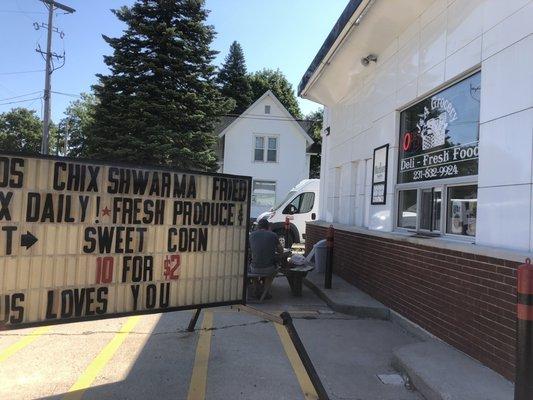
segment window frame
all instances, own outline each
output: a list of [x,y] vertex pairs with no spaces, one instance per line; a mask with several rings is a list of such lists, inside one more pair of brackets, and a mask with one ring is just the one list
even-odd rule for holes
[[[406,233],[435,234],[441,238],[446,238],[471,243],[475,243],[476,236],[470,236],[446,233],[448,194],[448,188],[456,186],[467,186],[474,185],[478,187],[478,193],[479,195],[478,175],[473,175],[404,183],[397,183],[398,171],[400,166],[399,150],[396,154],[397,158],[396,172],[394,179],[396,183],[394,186],[394,197],[395,207],[392,207],[393,226],[395,231]],[[440,231],[420,230],[420,224],[421,198],[421,190],[431,188],[441,188],[442,192],[440,227]],[[417,210],[416,229],[406,228],[398,226],[399,208],[399,192],[403,190],[408,190],[413,189],[417,190]],[[396,135],[398,135],[400,128],[400,116],[402,112],[423,101],[441,92],[482,71],[480,63],[452,80],[436,87],[422,96],[416,98],[396,110]]]
[[[446,237],[468,242],[475,242],[476,235],[472,236],[448,233],[446,231],[448,211],[448,188],[464,186],[477,186],[479,191],[478,180],[472,180],[473,176],[463,177],[464,178],[470,178],[458,180],[458,178],[448,179],[446,183],[440,182],[424,181],[429,184],[421,185],[413,185],[413,183],[397,185],[395,192],[395,198],[396,206],[394,209],[394,230],[407,233],[417,233],[431,235],[446,238]],[[440,230],[429,230],[420,228],[421,202],[421,194],[423,189],[440,188],[442,192],[440,219]],[[417,206],[416,229],[405,228],[398,225],[399,211],[399,192],[403,190],[417,190]]]
[[[252,153],[252,163],[270,163],[272,164],[279,163],[279,135],[267,134],[253,134]],[[268,161],[268,153],[269,149],[268,145],[269,139],[275,139],[276,143],[275,153],[276,155],[276,161]],[[256,138],[262,138],[264,146],[263,149],[263,160],[256,160],[255,156],[255,152],[258,148],[256,146]]]

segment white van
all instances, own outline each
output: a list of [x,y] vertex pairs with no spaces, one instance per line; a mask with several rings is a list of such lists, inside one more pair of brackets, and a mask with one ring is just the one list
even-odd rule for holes
[[[319,200],[319,179],[304,179],[289,191],[286,197],[269,211],[263,213],[258,216],[257,221],[264,218],[268,219],[272,226],[272,230],[280,236],[280,240],[285,247],[289,247],[294,243],[301,243],[305,238],[306,221],[315,220],[318,212]],[[285,246],[284,231],[284,223],[287,216],[290,218],[290,243]]]

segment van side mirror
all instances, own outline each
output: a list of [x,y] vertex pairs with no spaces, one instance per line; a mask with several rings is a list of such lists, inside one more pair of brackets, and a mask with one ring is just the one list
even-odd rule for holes
[[316,220],[316,213],[312,213],[311,216],[311,220]]

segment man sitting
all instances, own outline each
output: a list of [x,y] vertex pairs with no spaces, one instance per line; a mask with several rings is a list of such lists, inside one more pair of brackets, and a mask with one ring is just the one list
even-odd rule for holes
[[[266,218],[258,221],[258,229],[250,234],[249,240],[251,255],[250,272],[265,277],[272,276],[275,272],[277,268],[276,264],[280,260],[283,253],[283,248],[280,243],[276,234],[270,230],[270,225]],[[256,285],[256,295],[262,291],[260,286],[258,289]],[[267,295],[267,299],[272,296]]]

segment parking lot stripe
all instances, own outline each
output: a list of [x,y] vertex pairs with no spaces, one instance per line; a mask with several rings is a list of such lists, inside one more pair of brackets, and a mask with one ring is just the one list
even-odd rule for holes
[[5,360],[17,352],[30,344],[34,341],[40,336],[50,331],[51,328],[47,326],[43,327],[40,327],[34,330],[23,338],[0,352],[0,362]]
[[208,365],[210,351],[213,321],[213,313],[210,311],[204,311],[204,316],[200,332],[197,346],[193,370],[189,387],[187,400],[204,400],[206,393]]
[[129,334],[134,328],[140,320],[140,316],[129,317],[120,330],[113,338],[93,360],[64,397],[64,399],[72,400],[75,399],[81,399],[86,389],[89,388],[98,375],[113,356]]
[[310,379],[303,365],[293,344],[285,327],[279,324],[275,323],[274,324],[281,341],[286,354],[291,364],[306,400],[315,400],[319,398]]

